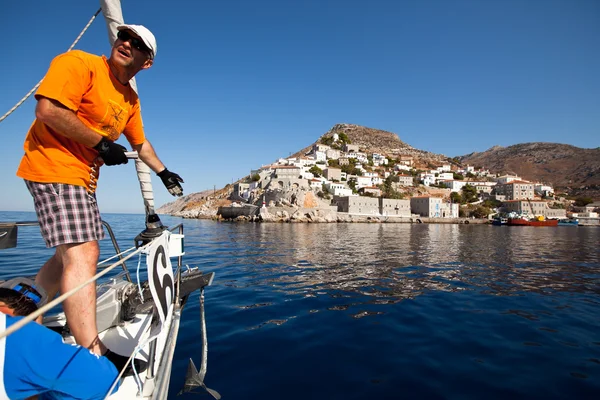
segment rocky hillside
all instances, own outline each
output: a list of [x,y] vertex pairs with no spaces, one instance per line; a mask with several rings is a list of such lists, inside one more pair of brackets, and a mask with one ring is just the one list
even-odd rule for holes
[[174,201],[161,206],[155,211],[159,214],[175,215],[187,218],[210,218],[215,217],[219,206],[226,206],[232,202],[227,199],[231,193],[231,186],[218,190],[219,191],[208,190],[184,196]]
[[492,172],[516,174],[527,180],[544,182],[573,195],[584,195],[596,198],[600,197],[600,148],[592,149],[586,149],[564,144],[538,142],[513,145],[508,147],[495,146],[484,152],[478,152],[459,157],[460,163],[484,167]]
[[382,130],[351,124],[344,124],[335,125],[320,137],[311,145],[299,151],[293,155],[294,157],[303,156],[311,150],[314,143],[320,143],[322,139],[333,136],[335,133],[340,134],[344,133],[349,139],[351,143],[359,146],[361,150],[371,153],[373,152],[383,154],[389,157],[396,158],[401,155],[406,155],[413,156],[417,165],[425,167],[431,163],[450,162],[446,156],[417,149],[400,140],[397,134]]

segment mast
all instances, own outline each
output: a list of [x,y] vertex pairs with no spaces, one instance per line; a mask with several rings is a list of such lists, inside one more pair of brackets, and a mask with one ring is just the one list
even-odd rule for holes
[[[135,164],[145,209],[146,221],[146,229],[140,233],[136,239],[136,243],[139,239],[143,242],[159,235],[165,228],[159,218],[155,211],[153,190],[151,180],[151,170],[141,159],[137,158]],[[117,27],[124,23],[120,0],[100,0],[100,4],[105,20],[107,28],[109,43],[112,47],[117,38]],[[130,83],[131,87],[139,94],[136,83],[135,78],[131,78]]]

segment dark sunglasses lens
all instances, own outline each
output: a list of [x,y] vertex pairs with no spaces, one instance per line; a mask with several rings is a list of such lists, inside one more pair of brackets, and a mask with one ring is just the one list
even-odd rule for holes
[[142,41],[138,39],[132,38],[130,42],[132,45],[132,46],[141,51],[147,51],[147,49]]
[[148,52],[149,50],[143,42],[142,40],[133,37],[126,31],[119,31],[117,35],[118,38],[122,41],[129,41],[131,45],[132,46],[138,50]]

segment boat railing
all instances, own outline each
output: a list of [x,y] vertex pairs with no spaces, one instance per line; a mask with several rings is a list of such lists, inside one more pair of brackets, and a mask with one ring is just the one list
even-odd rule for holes
[[[40,308],[12,325],[8,328],[0,333],[0,339],[7,337],[28,323],[33,321],[71,296],[89,284],[96,282],[98,279],[103,277],[116,268],[121,266],[128,281],[132,282],[130,273],[126,265],[126,261],[139,254],[145,250],[152,243],[150,242],[138,247],[134,246],[124,251],[121,251],[111,227],[106,221],[102,221],[103,225],[106,227],[116,253],[117,254],[107,260],[117,256],[119,260],[108,266],[81,284],[57,297]],[[36,221],[19,221],[7,223],[9,225],[18,227],[21,226],[35,226],[40,224]],[[182,255],[178,256],[176,272],[174,274],[175,282],[179,282],[181,277]],[[179,234],[183,234],[183,225],[179,224],[169,229],[170,232],[177,230]],[[173,299],[177,302],[179,301],[178,296]],[[99,263],[100,266],[106,260]],[[178,289],[180,285],[177,285]]]

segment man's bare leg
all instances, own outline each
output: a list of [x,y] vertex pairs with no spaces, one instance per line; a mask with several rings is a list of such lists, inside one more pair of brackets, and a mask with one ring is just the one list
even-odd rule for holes
[[[106,352],[106,347],[99,341],[96,320],[96,283],[91,283],[75,293],[64,301],[63,306],[69,327],[78,344],[88,348],[96,354],[101,355]],[[97,241],[59,245],[56,252],[60,257],[63,267],[63,272],[60,287],[62,294],[71,290],[95,275],[99,253],[99,247]]]
[[63,268],[59,255],[57,254],[58,249],[53,256],[44,264],[37,274],[35,280],[35,284],[41,286],[46,291],[49,300],[53,299],[59,290],[62,276]]

